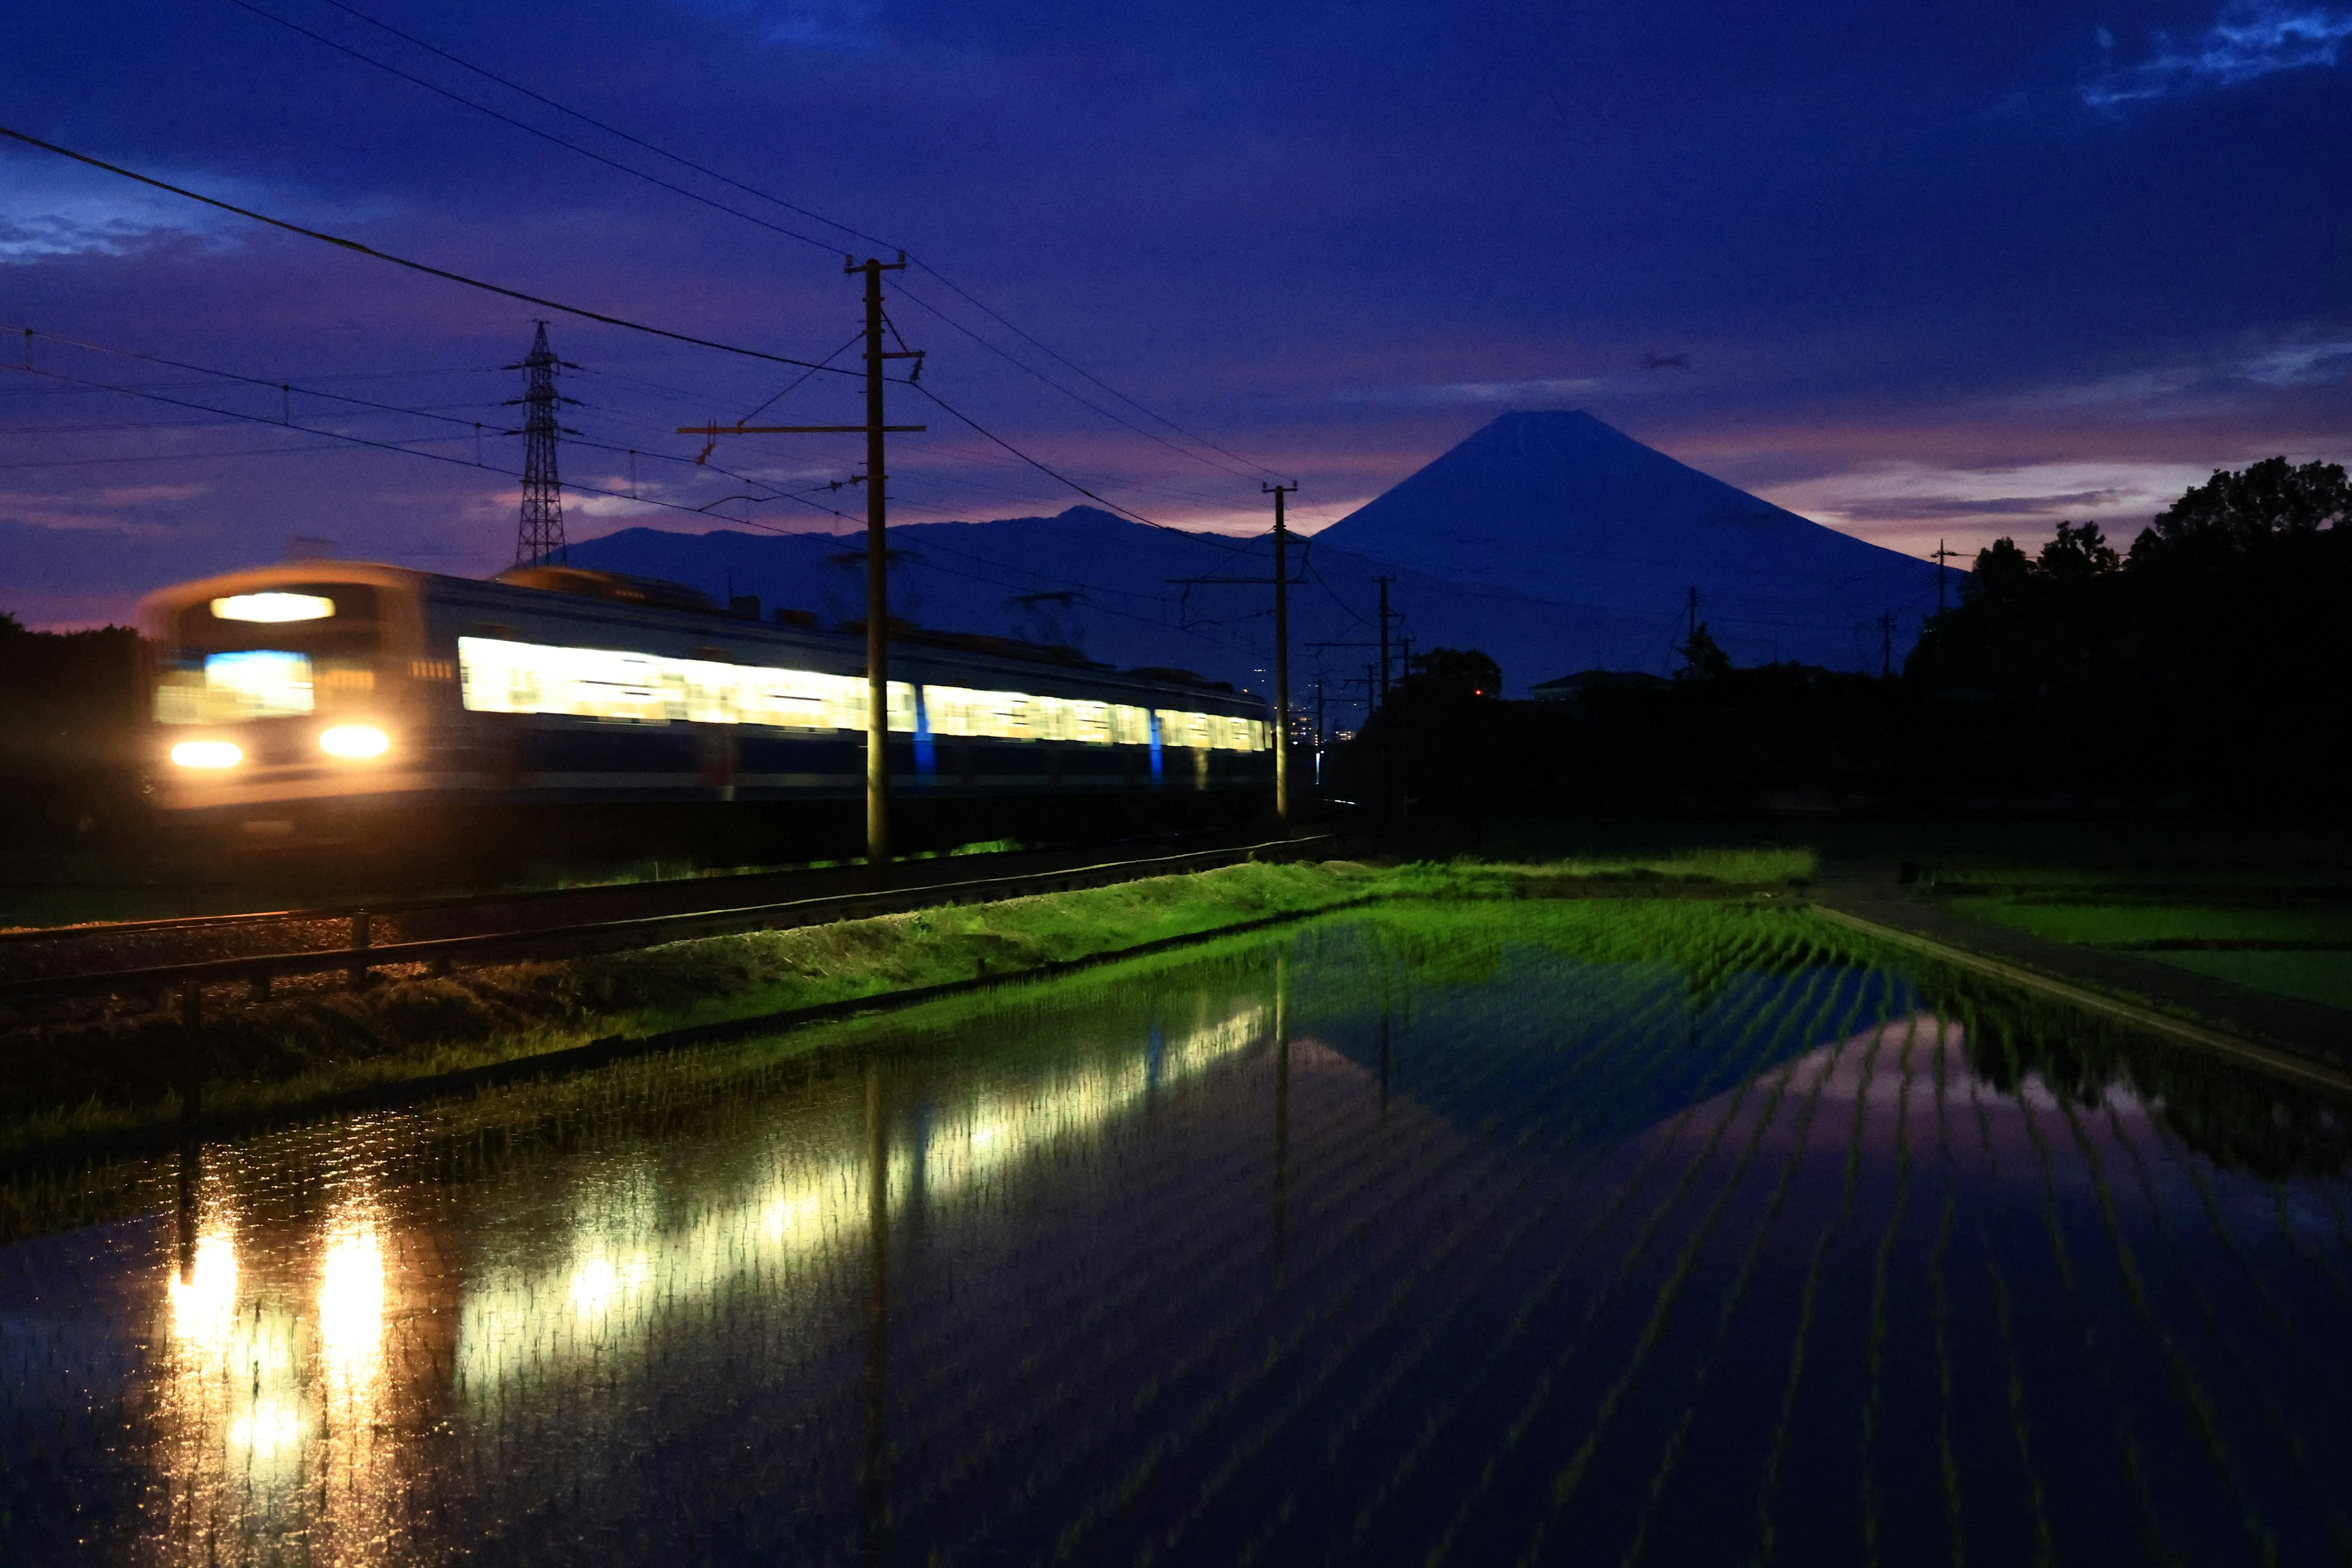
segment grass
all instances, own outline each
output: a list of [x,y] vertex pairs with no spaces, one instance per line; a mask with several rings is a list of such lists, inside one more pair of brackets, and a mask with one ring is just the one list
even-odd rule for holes
[[1533,860],[1503,855],[1492,858],[1473,854],[1458,858],[1453,864],[1463,867],[1487,867],[1555,878],[1601,881],[1651,881],[1761,885],[1798,884],[1811,880],[1818,868],[1818,856],[1810,847],[1679,847],[1644,853],[1582,854]]
[[2279,994],[2352,1011],[2352,908],[2323,901],[2235,902],[2180,902],[2139,899],[2110,889],[2106,900],[2044,895],[1962,898],[1952,901],[1954,911],[2057,942],[2132,952],[2182,969]]
[[[1247,865],[1098,889],[778,931],[687,942],[611,956],[484,968],[443,978],[389,979],[366,992],[315,991],[223,1013],[197,1042],[211,1059],[204,1095],[207,1110],[231,1114],[563,1050],[610,1036],[641,1036],[1021,972],[1280,915],[1304,913],[1367,898],[1444,890],[1448,873],[1431,866],[1381,869],[1347,861],[1301,865]],[[0,1152],[175,1118],[191,1042],[174,1018],[152,1014],[68,1026],[19,1026],[0,1036]]]
[[[69,1025],[0,1026],[0,1152],[20,1152],[64,1140],[146,1127],[177,1119],[190,1077],[201,1075],[206,1112],[234,1116],[558,1052],[611,1037],[640,1037],[1023,973],[1164,942],[1378,898],[1510,899],[1538,891],[1557,868],[1416,863],[1387,868],[1336,861],[1289,865],[1254,864],[984,905],[935,910],[797,930],[693,941],[611,956],[484,968],[441,978],[387,978],[371,990],[289,992],[275,1002],[232,1005],[230,987],[215,988],[213,1022],[193,1041],[174,1018],[156,1013]],[[1685,877],[1765,864],[1708,852],[1714,858],[1661,856],[1652,861]]]
[[2160,952],[2145,955],[2170,965],[2252,988],[2352,1012],[2352,952]]

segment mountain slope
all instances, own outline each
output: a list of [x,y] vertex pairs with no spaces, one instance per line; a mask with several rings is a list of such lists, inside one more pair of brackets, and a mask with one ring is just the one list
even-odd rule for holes
[[[1688,589],[1700,589],[1699,614],[1738,663],[1791,659],[1849,669],[1879,667],[1882,614],[1898,616],[1893,651],[1899,659],[1936,595],[1928,564],[1843,536],[1696,471],[1580,413],[1508,414],[1292,553],[1293,673],[1299,702],[1309,704],[1316,670],[1324,670],[1335,723],[1353,721],[1340,693],[1360,691],[1378,638],[1376,578],[1390,576],[1398,645],[1477,647],[1498,659],[1511,691],[1581,668],[1668,671],[1685,625]],[[1270,542],[1150,528],[1081,506],[1055,516],[893,527],[892,611],[922,626],[1073,644],[1105,663],[1183,667],[1263,693],[1270,687],[1270,590],[1249,584],[1179,586],[1171,578],[1270,576]],[[574,563],[688,582],[719,597],[747,594],[836,623],[863,616],[863,534],[672,533],[633,528],[572,547]]]
[[1672,614],[1685,607],[1690,588],[1699,590],[1699,614],[1742,664],[1780,658],[1851,668],[1874,665],[1880,649],[1877,617],[1891,611],[1900,620],[1897,652],[1916,632],[1917,615],[1936,595],[1933,566],[1818,525],[1676,461],[1580,411],[1507,413],[1326,531],[1329,544],[1454,581],[1510,584],[1520,592],[1559,601]]

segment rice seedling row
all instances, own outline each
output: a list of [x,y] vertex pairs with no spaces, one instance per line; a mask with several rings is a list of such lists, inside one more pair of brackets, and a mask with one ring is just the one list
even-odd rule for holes
[[[1617,1379],[1601,1397],[1592,1415],[1584,1424],[1586,1436],[1551,1480],[1546,1511],[1516,1561],[1524,1567],[1540,1560],[1550,1531],[1574,1500],[1595,1454],[1609,1434],[1621,1405],[1647,1370],[1649,1359],[1664,1337],[1670,1316],[1703,1250],[1742,1182],[1775,1118],[1787,1084],[1786,1075],[1777,1076],[1731,1173],[1685,1242],[1670,1275],[1657,1289],[1651,1312]],[[1769,1206],[1754,1233],[1759,1238],[1769,1229]],[[1746,1256],[1752,1260],[1758,1247],[1752,1240]],[[1801,1150],[1784,1168],[1792,1172]]]
[[[1442,1531],[1423,1556],[1432,1565],[1444,1562],[1463,1531],[1549,1400],[1558,1381],[1587,1342],[1596,1321],[1691,1189],[1738,1113],[1762,1062],[1760,1053],[1741,1080],[1731,1100],[1711,1127],[1698,1152],[1664,1198],[1647,1212],[1620,1258],[1615,1271],[1587,1300],[1583,1317],[1563,1342],[1564,1347],[1537,1378],[1532,1390]],[[1697,1106],[1685,1112],[1661,1141],[1660,1158],[1677,1142]],[[1505,1340],[1516,1339],[1525,1327],[1525,1308]],[[1594,1233],[1589,1228],[1580,1242]]]
[[[1678,1118],[1672,1130],[1655,1141],[1652,1153],[1601,1200],[1584,1225],[1555,1258],[1550,1268],[1520,1298],[1507,1326],[1482,1346],[1477,1363],[1459,1376],[1454,1390],[1425,1418],[1412,1442],[1387,1469],[1379,1487],[1357,1508],[1349,1532],[1343,1541],[1335,1534],[1327,1560],[1355,1552],[1362,1547],[1381,1508],[1405,1486],[1467,1403],[1471,1392],[1488,1380],[1506,1346],[1519,1338],[1539,1306],[1550,1297],[1596,1232],[1614,1218],[1669,1151],[1696,1108],[1696,1104]],[[1599,1150],[1584,1169],[1598,1163]]]
[[[1164,1442],[1153,1447],[1110,1495],[1132,1495],[1166,1456]],[[1433,1173],[1425,1168],[1411,1173],[1409,1178],[1392,1184],[1408,1192],[1426,1192],[1433,1188]],[[1080,1519],[1064,1531],[1089,1528],[1094,1516],[1107,1510],[1103,1499],[1098,1497],[1089,1510],[1082,1510]],[[1202,1363],[1207,1347],[1198,1347],[1184,1359],[1183,1371]],[[1622,1030],[1615,1038],[1629,1045],[1642,1037],[1639,1026]],[[1246,1326],[1247,1320],[1237,1318],[1229,1322],[1227,1333],[1220,1337],[1220,1344],[1230,1339],[1234,1331]],[[1155,1395],[1174,1379],[1162,1375],[1148,1391]],[[1325,1257],[1338,1258],[1345,1256],[1345,1247],[1336,1247],[1326,1252]],[[1597,1058],[1597,1053],[1582,1058],[1570,1068],[1571,1077],[1585,1062]],[[1475,1144],[1465,1142],[1456,1148],[1456,1156]],[[1213,1403],[1222,1408],[1223,1398],[1212,1394]],[[1664,1008],[1666,1000],[1661,995],[1655,1005]],[[1198,1411],[1190,1425],[1199,1425],[1200,1418]],[[1261,1369],[1266,1364],[1261,1357]]]
[[2253,1559],[2268,1566],[2279,1560],[2275,1534],[2254,1509],[2221,1428],[2221,1415],[2211,1392],[2206,1388],[2170,1330],[2159,1318],[2149,1298],[2136,1253],[2118,1221],[2113,1193],[2095,1142],[2087,1135],[2074,1107],[2062,1102],[2060,1109],[2076,1147],[2092,1173],[2097,1205],[2134,1316],[2158,1352],[2199,1443],[2234,1508]]
[[[1632,1039],[1637,1039],[1641,1037],[1641,1030],[1638,1026],[1639,1020],[1636,1026],[1628,1028],[1622,1032],[1625,1038]],[[1664,999],[1661,998],[1662,1005]]]
[[[2167,1219],[2146,1162],[2109,1101],[2105,1119],[2116,1145],[2126,1152],[2152,1231],[2158,1237],[2210,1338],[2228,1363],[2229,1385],[2254,1398],[2273,1445],[2286,1455],[2290,1470],[2302,1486],[2308,1509],[2319,1517],[2337,1559],[2352,1558],[2352,1530],[2328,1490],[2312,1471],[2306,1445],[2299,1429],[2287,1418],[2270,1380],[2254,1363],[2237,1335],[2232,1333]],[[2078,1127],[2077,1139],[2088,1142]]]
[[2080,1283],[2063,1233],[2053,1169],[2029,1101],[2022,1097],[2017,1101],[2021,1120],[2037,1163],[2042,1197],[2040,1216],[2063,1299],[2078,1328],[2084,1363],[2104,1402],[2114,1414],[2117,1448],[2143,1548],[2155,1559],[2170,1564],[2182,1561],[2158,1516],[2138,1427]]
[[1767,1449],[1758,1487],[1757,1564],[1769,1563],[1778,1537],[1774,1506],[1780,1469],[1805,1370],[1806,1356],[1831,1244],[1853,1210],[1860,1166],[1861,1139],[1870,1085],[1883,1041],[1875,1031],[1864,1051],[1857,1087],[1838,1207],[1818,1231],[1805,1279],[1779,1412]]
[[[1245,1440],[1228,1448],[1225,1459],[1173,1522],[1147,1542],[1137,1561],[1148,1563],[1173,1550],[1237,1477],[1307,1409],[1309,1405],[1374,1338],[1396,1320],[1423,1281],[1444,1268],[1472,1237],[1484,1231],[1494,1216],[1512,1207],[1523,1188],[1532,1184],[1534,1168],[1522,1161],[1523,1179],[1497,1194],[1497,1201],[1485,1213],[1459,1226],[1425,1258],[1420,1271],[1397,1284],[1381,1308],[1345,1342],[1327,1348],[1310,1380],[1292,1391],[1280,1408]],[[1452,1303],[1438,1321],[1448,1322],[1538,1221],[1549,1216],[1567,1193],[1556,1188],[1550,1200],[1534,1214],[1523,1215],[1488,1246],[1486,1259],[1468,1279],[1453,1279]],[[1296,1482],[1274,1510],[1278,1521],[1294,1516],[1298,1489]],[[1769,1115],[1758,1123],[1759,1138]],[[1242,1561],[1254,1555],[1245,1549]]]

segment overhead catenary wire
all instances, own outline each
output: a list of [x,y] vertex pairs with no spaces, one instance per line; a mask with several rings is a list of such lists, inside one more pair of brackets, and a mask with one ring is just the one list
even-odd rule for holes
[[[1244,466],[1249,474],[1219,464],[1137,426],[1027,364],[900,285],[898,292],[995,354],[1103,416],[1195,461],[1240,478],[1284,477],[1274,469],[1227,449],[1166,417],[1054,349],[969,291],[918,255],[909,258],[915,267],[1025,342],[1125,405],[1198,446]],[[735,190],[884,249],[907,248],[734,178],[578,110],[373,16],[344,0],[325,0],[326,4],[363,23],[553,110]],[[788,237],[830,250],[837,244],[803,234],[613,159],[483,104],[312,30],[246,0],[230,3],[404,80],[614,170]]]
[[[92,389],[144,398],[278,429],[290,428],[276,418],[215,407],[163,395],[68,375],[61,372],[37,367],[28,371],[20,366],[8,366],[16,373],[44,376]],[[463,458],[420,450],[416,446],[376,440],[339,432],[299,426],[291,426],[345,445],[399,454],[476,470],[493,472],[520,480],[522,476]],[[639,504],[694,514],[696,508],[630,495],[625,491],[567,481],[567,488],[585,493],[635,501]],[[772,499],[793,500],[839,519],[845,515],[829,508],[781,492]]]
[[[28,340],[47,342],[84,351],[165,366],[268,390],[298,391],[308,396],[352,405],[368,411],[406,416],[466,426],[470,431],[479,426],[478,423],[446,414],[321,391],[310,386],[297,386],[284,378],[256,376],[153,355],[26,328],[16,329]],[[698,465],[688,459],[657,452],[619,447],[597,441],[572,432],[573,444],[594,449],[617,453],[635,451],[650,459],[694,467],[707,467],[708,471],[747,484],[762,484],[767,482],[713,465]],[[285,428],[303,429],[347,442],[356,442],[359,438],[343,436],[336,432],[317,430],[314,426],[293,425],[285,420],[272,420],[235,411],[210,409],[208,405],[189,404],[182,405],[222,414],[222,420],[203,422],[207,425],[239,422],[256,422]],[[93,389],[140,396],[148,395],[143,390],[113,384],[85,381],[79,378],[59,377]],[[775,495],[759,498],[764,500],[793,500],[792,492],[780,491]],[[81,462],[100,462],[145,459],[98,458],[74,460]],[[398,449],[405,449],[400,443],[374,443]],[[818,508],[830,515],[837,517],[844,515],[825,508]],[[274,449],[256,449],[255,455],[265,455]],[[771,490],[777,489],[773,484],[766,484]],[[37,367],[32,374],[44,374]],[[196,387],[212,384],[201,382]],[[143,426],[131,426],[126,428],[139,428]]]
[[[155,458],[111,458],[65,461],[100,464],[130,461],[185,459],[198,457],[265,456],[362,448],[404,455],[520,480],[520,474],[462,458],[418,449],[433,440],[466,440],[471,432],[470,421],[467,433],[408,443],[383,441],[311,426],[288,426],[278,418],[197,403],[147,389],[74,376],[46,367],[8,365],[9,369],[65,383],[93,392],[119,394],[219,416],[218,423],[251,423],[271,429],[293,429],[325,438],[324,443],[298,447],[257,448],[236,453],[159,455]],[[1100,595],[1151,601],[1151,596],[997,562],[969,552],[955,551],[965,559],[1026,580],[990,576],[926,562],[929,568],[999,586],[1022,587],[1044,581]],[[45,333],[37,337],[72,347],[145,362],[162,363],[240,384],[275,389],[290,384],[283,381],[233,373]],[[708,518],[708,508],[659,500],[567,479],[566,489]],[[765,485],[768,494],[721,499],[793,503],[845,522],[856,521],[835,509],[803,499],[805,495],[840,488],[838,482],[796,492]],[[1090,602],[1099,611],[1243,651],[1248,650],[1224,638],[1210,637],[1181,623],[1127,611],[1093,598]],[[738,526],[784,537],[808,536],[747,518],[729,521]],[[758,485],[762,481],[729,470],[701,465],[701,471],[719,474],[740,483]],[[570,444],[616,454],[631,449],[577,437]],[[418,411],[353,398],[373,412],[413,415]],[[638,449],[637,456],[697,468],[690,459]],[[1183,538],[1200,540],[1202,536],[1170,529]],[[5,468],[46,465],[0,465]]]
[[640,322],[480,279],[254,210],[84,153],[0,124],[0,136],[252,221],[416,272],[576,317],[694,346],[761,361],[846,375],[863,375],[863,372],[835,367]]

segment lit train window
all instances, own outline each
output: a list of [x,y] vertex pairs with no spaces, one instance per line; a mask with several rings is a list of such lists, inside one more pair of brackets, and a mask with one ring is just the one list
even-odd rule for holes
[[[473,711],[571,716],[618,722],[751,724],[782,728],[863,731],[866,722],[867,686],[860,677],[592,648],[569,647],[480,637],[458,638],[462,705]],[[924,719],[935,737],[1145,744],[1150,740],[1150,710],[1139,707],[1016,692],[929,684],[923,692]],[[1265,750],[1265,726],[1259,721],[1165,709],[1160,712],[1164,744],[1241,751]],[[888,688],[888,724],[893,732],[911,732],[917,726],[913,685],[893,681]]]
[[156,691],[155,719],[163,723],[222,723],[310,713],[316,705],[310,659],[304,654],[278,650],[250,650],[210,654],[200,664],[164,670]]
[[264,623],[278,623],[329,618],[336,614],[335,601],[322,595],[285,592],[266,592],[212,598],[208,608],[216,619]]

